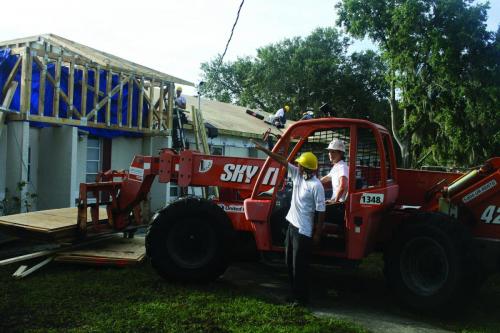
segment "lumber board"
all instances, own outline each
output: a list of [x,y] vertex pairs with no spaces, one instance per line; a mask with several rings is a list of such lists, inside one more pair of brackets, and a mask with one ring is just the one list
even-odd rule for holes
[[[107,126],[110,126],[111,122],[111,102],[112,76],[113,74],[109,67],[105,70],[107,71],[106,82],[106,92],[107,98],[105,99],[106,103],[106,105],[105,122]],[[121,83],[119,83],[118,90],[121,86]]]
[[86,112],[87,96],[87,92],[88,72],[88,67],[89,66],[85,65],[82,71],[81,96],[81,109],[80,109],[82,117],[85,117],[86,120]]
[[118,265],[132,264],[141,262],[145,257],[145,241],[144,237],[127,238],[119,237],[113,237],[111,239],[78,249],[74,250],[61,252],[56,255],[55,261],[62,262],[66,262],[92,264],[101,265],[105,264]]
[[[117,112],[117,116],[118,126],[121,127],[122,125],[122,114],[123,94],[123,84],[119,83],[120,84],[119,89],[118,99]],[[124,74],[120,72],[118,75],[118,79],[120,83]]]
[[42,61],[37,61],[38,59],[36,56],[33,58],[39,67],[40,71],[39,87],[38,106],[38,115],[40,116],[44,116],[45,96],[45,88],[47,73],[47,58],[44,57]]
[[[113,124],[109,126],[103,123],[87,123],[85,126],[96,128],[114,129],[132,132],[137,132],[142,133],[145,135],[153,135],[155,136],[163,134],[158,130],[150,130],[146,128],[139,129],[135,127],[131,128],[125,127],[121,127]],[[65,125],[82,126],[81,120],[70,119],[62,118],[44,117],[36,116],[30,116],[30,120],[35,121],[60,125],[62,124]],[[17,114],[9,114],[6,119],[13,121],[25,120],[24,116]]]
[[165,90],[164,89],[164,82],[160,82],[160,94],[158,102],[159,123],[159,130],[161,131],[163,127],[163,123],[164,107]]
[[[93,100],[94,110],[97,109],[97,105],[99,104],[100,81],[100,66],[97,66],[94,71],[94,98]],[[97,110],[94,119],[94,123],[97,124],[98,117]],[[84,116],[88,118],[86,119],[90,119],[88,114]]]
[[71,62],[69,66],[68,90],[68,118],[72,118],[75,111],[78,115],[78,118],[82,118],[81,117],[75,108],[73,104],[74,99],[75,73],[75,63]]
[[32,59],[29,47],[26,47],[22,55],[21,74],[21,82],[20,105],[20,113],[28,117],[30,113],[31,101],[31,94],[32,72]]
[[[142,76],[140,83],[139,92],[138,119],[137,125],[138,129],[142,129],[143,115],[143,111],[144,91],[144,79]],[[136,80],[134,80],[134,83],[136,83]]]
[[173,117],[174,97],[174,93],[175,95],[174,89],[174,85],[171,83],[169,83],[168,90],[168,113],[167,118],[168,122],[167,127],[168,131],[167,132],[172,130],[173,126]]
[[130,128],[132,127],[132,119],[133,99],[133,79],[131,76],[128,81],[128,90],[127,109],[127,127]]
[[59,57],[56,63],[55,70],[55,75],[54,82],[55,80],[54,88],[53,107],[53,111],[52,116],[56,118],[59,118],[59,106],[60,108],[59,102],[60,92],[62,91],[60,85],[61,74],[61,70],[62,62],[61,57]]
[[[45,233],[52,233],[70,229],[76,229],[77,213],[77,208],[64,208],[60,209],[56,209],[25,213],[3,216],[0,217],[0,227],[7,226],[33,231]],[[99,219],[102,220],[107,219],[107,213],[105,208],[100,208],[99,213]],[[88,222],[91,222],[90,208],[89,207],[88,216]]]
[[151,83],[149,93],[150,106],[148,114],[148,126],[150,130],[153,130],[153,124],[154,104],[154,80],[152,80]]

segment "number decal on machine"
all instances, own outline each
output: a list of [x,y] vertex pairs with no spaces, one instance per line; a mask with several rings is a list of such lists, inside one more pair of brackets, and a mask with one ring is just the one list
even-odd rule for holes
[[493,205],[489,205],[483,212],[480,218],[482,220],[486,223],[496,224],[500,224],[500,207],[497,207]]
[[384,199],[384,194],[382,193],[363,193],[361,197],[360,202],[361,204],[376,205],[380,205],[383,203]]

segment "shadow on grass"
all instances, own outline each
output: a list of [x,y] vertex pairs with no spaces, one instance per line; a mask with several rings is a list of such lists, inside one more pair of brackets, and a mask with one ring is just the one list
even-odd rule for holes
[[[282,264],[242,263],[231,266],[222,278],[213,283],[198,285],[165,282],[146,264],[124,269],[53,264],[24,280],[15,280],[10,277],[15,268],[11,266],[0,269],[0,332],[21,331],[44,332],[50,330],[65,332],[153,332],[157,331],[222,332],[230,331],[267,332],[362,332],[360,328],[341,320],[328,318],[315,318],[307,309],[290,307],[283,302],[288,291],[286,267]],[[455,316],[442,318],[438,316],[420,315],[402,308],[389,294],[382,275],[382,261],[380,256],[372,256],[356,269],[334,268],[314,266],[311,271],[311,308],[326,308],[335,313],[346,313],[355,318],[356,314],[367,313],[375,317],[400,318],[405,323],[409,320],[427,323],[431,325],[457,332],[500,332],[500,275],[495,275],[488,280],[467,309]]]
[[53,264],[25,280],[15,280],[10,277],[13,267],[0,269],[0,332],[7,332],[178,332],[308,332],[361,332],[365,331],[352,324],[339,320],[317,318],[304,308],[279,304],[232,283],[224,283],[224,278],[217,282],[204,285],[190,285],[164,282],[147,264],[122,269],[112,268],[99,268]]

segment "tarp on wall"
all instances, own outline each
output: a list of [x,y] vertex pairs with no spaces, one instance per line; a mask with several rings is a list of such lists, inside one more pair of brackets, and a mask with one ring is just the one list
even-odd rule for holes
[[[0,49],[0,90],[2,89],[8,77],[18,58],[18,55],[10,55],[10,49]],[[33,62],[32,77],[30,115],[38,115],[38,107],[40,80],[40,73],[41,69],[36,62]],[[118,136],[137,137],[144,136],[140,133],[110,129],[101,129],[84,126],[76,126],[79,128],[86,131],[95,136],[110,138]],[[74,69],[74,90],[73,105],[80,111],[82,96],[81,92],[83,71],[79,69]],[[49,80],[46,78],[45,89],[44,116],[52,116],[54,99],[53,87]],[[138,118],[138,108],[139,90],[137,86],[133,85],[131,93],[133,97],[132,110],[132,126],[137,126]],[[128,113],[128,99],[129,91],[128,84],[124,84],[123,88],[122,103],[122,124],[126,124]],[[111,99],[110,123],[113,125],[118,125],[118,94],[115,94]],[[68,96],[68,89],[69,69],[65,67],[61,67],[60,89]],[[99,89],[104,95],[98,98],[99,101],[108,97],[105,95],[107,71],[105,70],[100,70],[100,76]],[[20,111],[20,84],[19,84],[9,109],[13,111]],[[59,102],[59,118],[68,119],[68,106],[64,100],[60,97]],[[94,92],[89,89],[87,91],[86,113],[90,112],[93,108],[94,104]],[[149,110],[149,106],[144,100],[143,107],[143,127],[146,127]],[[90,69],[88,71],[87,85],[94,87],[94,70]],[[106,105],[99,111],[98,118],[98,123],[105,123],[105,111]],[[111,90],[120,83],[118,75],[113,75]],[[52,126],[50,124],[31,121],[31,126],[40,127]],[[55,78],[55,64],[49,64],[47,70]],[[20,83],[21,77],[21,65],[15,76],[14,80]],[[74,115],[71,119],[79,120]]]

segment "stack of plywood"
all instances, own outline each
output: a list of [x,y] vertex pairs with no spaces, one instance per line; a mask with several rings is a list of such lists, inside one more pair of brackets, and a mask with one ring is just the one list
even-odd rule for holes
[[[40,211],[4,216],[0,216],[0,231],[19,237],[43,240],[60,241],[70,241],[76,237],[77,229],[77,208],[66,208]],[[99,220],[107,220],[107,213],[105,208],[100,208],[99,213]],[[90,207],[88,213],[88,221],[91,222]]]
[[142,262],[145,256],[145,241],[144,237],[126,238],[117,236],[107,240],[87,246],[81,249],[58,253],[54,260],[60,262],[64,262],[79,263],[95,265],[106,265],[123,266],[136,264]]

